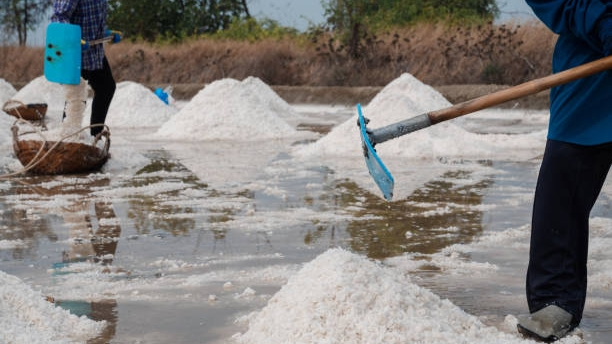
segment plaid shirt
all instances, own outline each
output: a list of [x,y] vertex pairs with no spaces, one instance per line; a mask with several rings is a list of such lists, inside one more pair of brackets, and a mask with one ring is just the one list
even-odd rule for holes
[[[103,38],[105,33],[107,12],[107,0],[54,0],[53,7],[54,12],[50,21],[75,24],[81,26],[82,38],[87,41]],[[104,52],[102,44],[97,44],[82,52],[82,69],[87,70],[95,70],[102,69],[103,64]]]

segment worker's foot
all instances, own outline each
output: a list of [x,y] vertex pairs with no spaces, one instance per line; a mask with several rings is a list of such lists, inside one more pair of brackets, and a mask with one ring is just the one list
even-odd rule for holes
[[553,342],[567,335],[573,328],[572,321],[573,317],[570,313],[555,305],[550,305],[530,315],[522,315],[517,317],[518,321],[517,327],[519,332],[525,336],[538,340],[546,342]]

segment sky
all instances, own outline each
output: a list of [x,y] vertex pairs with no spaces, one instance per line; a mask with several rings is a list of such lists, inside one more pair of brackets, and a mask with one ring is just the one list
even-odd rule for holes
[[309,24],[320,24],[324,22],[324,10],[321,0],[251,0],[246,2],[253,17],[260,18],[267,17],[278,21],[281,25],[286,26],[295,27],[299,30],[304,30],[308,28]]

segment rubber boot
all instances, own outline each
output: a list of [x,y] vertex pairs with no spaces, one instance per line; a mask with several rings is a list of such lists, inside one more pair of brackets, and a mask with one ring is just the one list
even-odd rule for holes
[[572,321],[573,317],[570,313],[555,305],[550,305],[530,315],[522,315],[517,317],[518,321],[517,327],[519,332],[526,336],[545,342],[553,342],[563,337],[573,329]]

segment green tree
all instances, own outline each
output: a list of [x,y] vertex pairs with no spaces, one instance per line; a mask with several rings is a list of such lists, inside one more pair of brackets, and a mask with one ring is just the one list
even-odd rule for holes
[[250,16],[245,0],[116,0],[109,0],[109,11],[108,26],[123,31],[126,37],[140,37],[151,42],[161,36],[172,39],[178,39],[200,33],[214,32],[228,28],[234,19]]
[[349,52],[353,55],[358,55],[358,43],[369,32],[396,26],[404,26],[421,20],[434,21],[490,21],[498,15],[499,11],[495,0],[330,0],[323,3],[328,26],[342,35],[345,42],[349,47]]
[[355,22],[361,22],[370,26],[377,27],[404,25],[420,20],[445,20],[452,19],[459,20],[472,19],[491,20],[500,13],[495,0],[371,0],[329,0],[323,3],[328,24],[336,29],[344,30],[352,27]]
[[52,4],[52,0],[0,0],[0,26],[3,32],[9,37],[16,37],[19,45],[23,46],[27,43],[28,31],[35,29],[40,23]]

